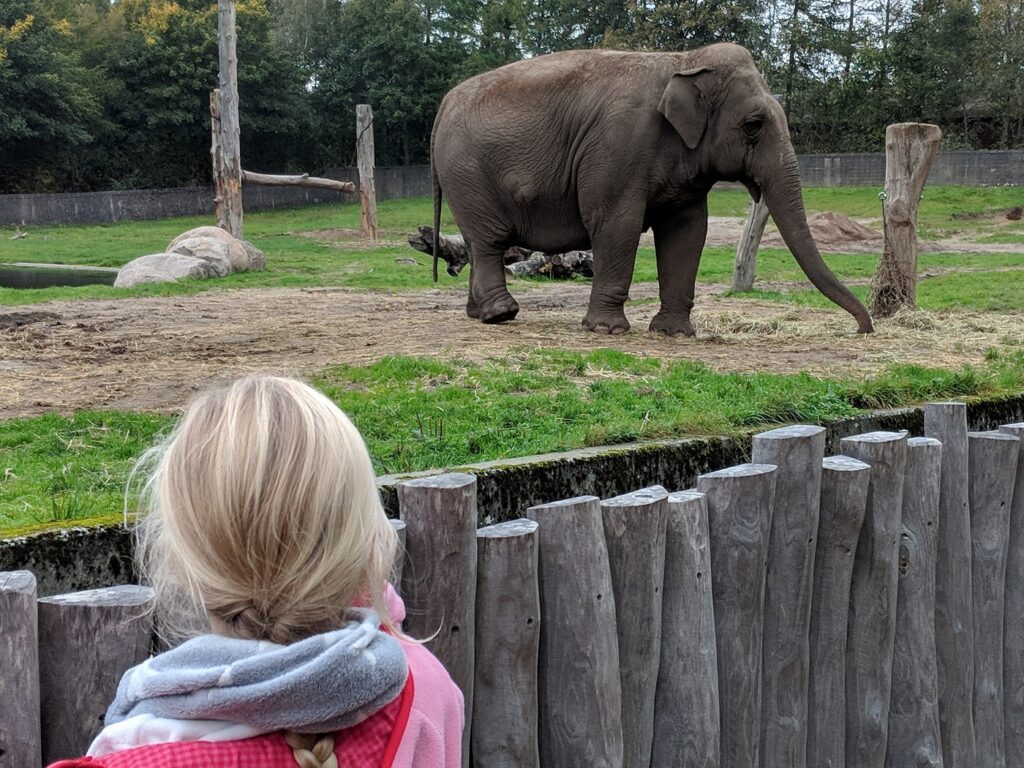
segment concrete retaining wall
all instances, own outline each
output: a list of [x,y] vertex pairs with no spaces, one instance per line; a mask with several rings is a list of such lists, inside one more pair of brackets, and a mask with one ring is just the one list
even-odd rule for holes
[[[212,214],[213,189],[206,187],[176,189],[136,190],[84,193],[0,195],[0,226],[105,223],[129,220],[158,219],[179,216]],[[928,184],[979,186],[1004,185],[1024,185],[1024,151],[954,151],[939,153],[929,177]],[[884,182],[884,154],[854,153],[846,154],[800,156],[801,175],[805,186],[881,186]],[[355,197],[321,190],[291,187],[262,187],[247,184],[243,192],[245,210],[252,211],[355,200]],[[376,168],[375,180],[378,200],[431,196],[429,165]],[[330,168],[325,173],[326,177],[357,182],[357,172],[350,168]]]
[[[686,439],[591,449],[470,465],[458,469],[476,475],[478,483],[478,506],[481,525],[517,518],[531,505],[588,494],[606,498],[658,483],[671,490],[692,488],[698,475],[749,460],[751,437]],[[134,581],[130,532],[119,526],[74,528],[0,541],[0,571],[30,569],[38,578],[40,595],[49,595]],[[919,407],[879,412],[827,424],[828,453],[837,453],[840,438],[869,431],[905,429],[917,436],[923,433],[923,412]],[[969,404],[968,417],[971,430],[986,430],[1011,422],[1024,421],[1024,393],[1001,400]],[[388,514],[397,515],[396,485],[402,480],[450,470],[436,470],[431,472],[380,477],[378,482]]]

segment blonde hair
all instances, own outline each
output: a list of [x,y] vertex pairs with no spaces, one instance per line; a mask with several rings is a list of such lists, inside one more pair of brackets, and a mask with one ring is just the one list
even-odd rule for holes
[[[396,554],[397,538],[383,511],[368,451],[353,423],[327,397],[300,381],[272,376],[250,376],[196,397],[167,441],[153,449],[143,463],[155,466],[144,489],[145,515],[136,528],[141,571],[155,589],[158,606],[186,600],[231,636],[287,643],[341,626],[351,605],[372,606],[391,630],[383,593]],[[293,744],[298,765],[318,765],[309,761],[311,743]]]

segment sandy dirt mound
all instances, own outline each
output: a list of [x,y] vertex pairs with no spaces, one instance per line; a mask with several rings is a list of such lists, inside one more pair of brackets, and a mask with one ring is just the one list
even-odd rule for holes
[[387,355],[457,356],[478,361],[499,359],[515,348],[550,347],[581,350],[611,347],[632,353],[704,361],[718,370],[786,372],[805,370],[821,375],[869,375],[894,362],[950,366],[981,361],[986,348],[1024,335],[1024,314],[1002,315],[969,312],[912,314],[912,319],[880,322],[876,335],[856,335],[853,319],[839,309],[814,309],[720,296],[721,287],[700,287],[694,316],[699,335],[696,339],[662,337],[644,330],[658,308],[656,284],[635,285],[627,312],[634,330],[616,338],[585,333],[579,328],[589,295],[589,284],[554,284],[517,292],[522,309],[515,323],[487,327],[464,316],[465,296],[461,289],[385,294],[339,289],[285,289],[213,290],[186,297],[145,297],[107,301],[53,302],[32,307],[0,309],[0,418],[86,408],[169,411],[183,407],[195,391],[249,372],[268,371],[308,377],[333,364],[366,364]]
[[[820,250],[826,251],[859,252],[880,252],[884,243],[884,234],[841,214],[833,212],[819,212],[808,217],[808,225],[812,235]],[[781,235],[775,230],[766,233],[763,239],[763,245],[773,247],[786,247]]]

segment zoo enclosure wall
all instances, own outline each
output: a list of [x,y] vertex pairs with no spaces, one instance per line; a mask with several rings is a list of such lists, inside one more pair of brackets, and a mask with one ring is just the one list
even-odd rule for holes
[[[940,402],[924,409],[924,439],[878,430],[842,439],[833,458],[823,427],[793,426],[754,436],[753,462],[699,476],[696,491],[674,494],[650,487],[608,500],[590,496],[531,506],[521,519],[477,530],[476,478],[465,474],[437,475],[400,483],[398,492],[403,559],[395,565],[413,637],[435,634],[429,644],[467,696],[466,767],[471,747],[475,766],[537,767],[705,765],[878,767],[895,765],[1021,765],[1024,758],[1024,631],[1024,460],[1019,449],[1024,423],[1003,426],[1000,432],[968,433],[966,407]],[[146,587],[120,587],[38,600],[34,578],[25,571],[0,574],[0,691],[11,706],[0,711],[0,739],[16,766],[82,753],[124,668],[146,657],[153,634]],[[951,726],[962,721],[974,726],[968,735]],[[969,630],[956,636],[943,630],[963,624]]]
[[[0,226],[108,223],[120,221],[158,219],[179,216],[212,214],[213,187],[192,187],[175,189],[141,190],[122,190],[82,193],[0,195]],[[1024,185],[1024,150],[974,151],[940,152],[930,172],[928,183],[934,185],[993,186]],[[810,187],[853,186],[880,186],[884,183],[885,158],[883,153],[803,154],[799,158],[803,184]],[[246,185],[242,191],[245,211],[256,211],[359,199],[322,190],[290,187],[262,187]],[[374,170],[377,200],[431,196],[429,165],[381,167]],[[355,168],[329,168],[323,176],[358,184],[358,174]]]

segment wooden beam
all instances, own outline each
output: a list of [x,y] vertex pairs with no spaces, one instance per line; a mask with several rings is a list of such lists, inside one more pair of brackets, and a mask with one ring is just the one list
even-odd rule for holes
[[242,177],[243,182],[267,186],[299,186],[326,189],[348,194],[354,194],[356,190],[354,182],[343,181],[309,176],[309,174],[293,175],[272,175],[242,170]]
[[240,154],[240,133],[237,79],[236,28],[235,0],[218,0],[219,80],[220,165],[214,162],[215,169],[219,169],[222,175],[214,180],[219,201],[218,224],[239,240],[243,238],[242,172]]

